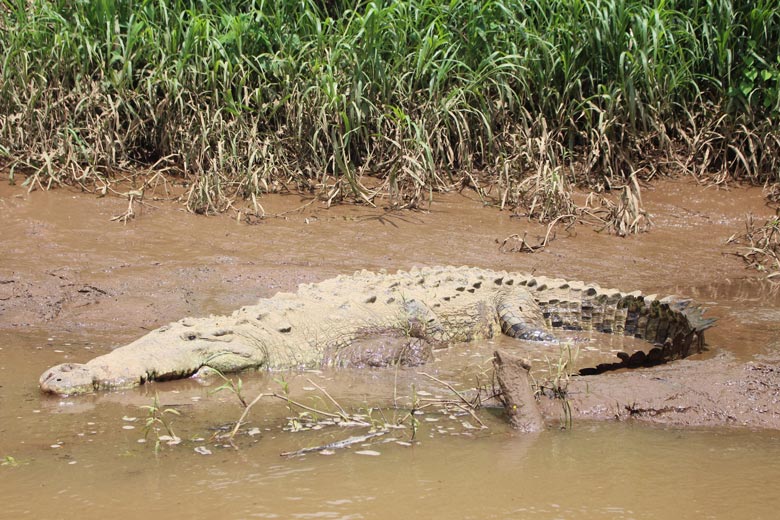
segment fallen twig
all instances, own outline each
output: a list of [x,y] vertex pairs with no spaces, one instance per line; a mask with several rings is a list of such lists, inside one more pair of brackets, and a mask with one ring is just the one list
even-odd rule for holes
[[[543,240],[535,244],[531,244],[526,240],[527,232],[525,232],[521,238],[518,234],[513,234],[506,237],[499,246],[499,252],[524,252],[533,253],[544,249],[551,241],[555,239],[555,235],[552,232],[556,224],[563,219],[574,219],[570,224],[577,222],[579,218],[577,214],[572,213],[568,213],[554,218],[549,224]],[[519,242],[519,247],[506,248],[507,243],[513,239]]]
[[[445,404],[451,404],[467,412],[479,423],[482,428],[487,428],[475,413],[475,409],[476,407],[474,403],[468,400],[450,384],[439,379],[425,372],[420,372],[418,373],[446,387],[451,391],[462,401],[463,405],[459,403],[451,401],[442,402]],[[465,405],[465,408],[462,406]]]
[[352,419],[349,415],[337,401],[323,388],[317,384],[309,378],[306,380],[315,387],[321,392],[336,406],[340,413],[343,419]]
[[[261,393],[252,401],[247,405],[246,405],[242,414],[237,421],[229,436],[232,441],[236,434],[249,412],[252,407],[262,398],[268,395]],[[243,401],[242,397],[241,399],[242,403]]]

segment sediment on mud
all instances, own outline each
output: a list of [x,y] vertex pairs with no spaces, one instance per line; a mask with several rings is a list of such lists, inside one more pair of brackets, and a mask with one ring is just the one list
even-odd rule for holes
[[522,420],[518,423],[516,403],[521,402],[523,414],[541,414],[549,425],[561,421],[561,407],[564,402],[572,420],[633,420],[677,427],[716,426],[733,426],[768,429],[780,429],[780,366],[776,363],[751,363],[741,364],[721,358],[700,361],[684,360],[652,368],[636,369],[592,376],[573,376],[566,381],[565,395],[552,396],[544,392],[537,392],[538,399],[529,399],[530,389],[527,379],[528,368],[526,364],[501,361],[508,357],[502,353],[494,362],[501,368],[495,372],[502,391],[506,414],[511,425],[521,431],[527,431]]

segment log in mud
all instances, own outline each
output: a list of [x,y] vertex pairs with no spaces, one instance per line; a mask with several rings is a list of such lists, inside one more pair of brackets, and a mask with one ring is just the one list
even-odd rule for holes
[[531,433],[543,430],[545,426],[544,420],[536,404],[529,378],[530,365],[527,360],[513,355],[496,351],[493,363],[496,371],[496,376],[501,392],[501,397],[508,420],[511,426],[519,431]]

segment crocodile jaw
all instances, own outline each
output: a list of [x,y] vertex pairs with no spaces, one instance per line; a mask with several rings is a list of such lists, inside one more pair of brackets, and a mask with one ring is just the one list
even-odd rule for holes
[[66,396],[90,393],[96,391],[96,383],[95,378],[92,372],[86,365],[73,363],[66,363],[55,366],[43,373],[39,381],[40,387],[44,392]]

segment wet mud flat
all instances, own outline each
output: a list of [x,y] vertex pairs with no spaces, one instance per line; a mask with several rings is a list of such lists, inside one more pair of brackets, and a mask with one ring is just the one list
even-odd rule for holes
[[[509,349],[509,353],[496,351],[496,366],[502,365],[502,358],[508,358],[507,366],[499,377],[505,407],[513,425],[522,431],[527,429],[529,421],[538,425],[562,424],[564,420],[626,420],[676,427],[723,427],[736,426],[754,429],[780,429],[778,422],[780,407],[780,367],[777,363],[758,362],[738,363],[726,355],[704,360],[679,360],[653,367],[629,369],[595,375],[566,378],[561,390],[548,384],[538,396],[528,396],[529,378],[533,376],[523,358],[519,358]],[[569,416],[561,418],[561,406],[566,407]]]
[[[724,193],[686,182],[664,181],[643,195],[655,225],[649,234],[621,239],[578,226],[536,254],[502,253],[497,245],[512,233],[544,234],[546,228],[484,206],[467,194],[442,196],[427,212],[392,212],[350,205],[325,211],[312,204],[300,212],[294,210],[308,201],[289,195],[263,200],[268,218],[250,226],[227,218],[192,216],[174,205],[151,200],[127,226],[109,220],[126,209],[127,201],[68,192],[30,193],[0,182],[0,251],[0,458],[4,458],[0,493],[10,513],[55,517],[70,513],[133,515],[138,498],[145,495],[149,512],[223,513],[231,517],[280,517],[389,518],[435,506],[441,517],[496,518],[520,515],[542,518],[652,518],[665,513],[682,517],[771,518],[772,509],[763,499],[780,472],[776,432],[740,429],[741,421],[707,416],[706,410],[679,421],[681,403],[657,403],[648,394],[671,370],[692,375],[680,398],[716,376],[746,386],[746,403],[756,390],[777,396],[773,369],[780,353],[780,299],[774,287],[754,277],[734,258],[725,254],[727,238],[742,229],[745,213],[769,216],[759,189],[737,189]],[[283,430],[288,412],[282,403],[264,404],[250,418],[261,434],[244,440],[240,450],[214,448],[208,457],[195,451],[213,428],[235,419],[241,409],[230,395],[211,393],[219,383],[173,382],[83,399],[56,399],[39,394],[36,381],[45,368],[66,361],[83,362],[181,317],[224,313],[298,285],[361,269],[390,270],[447,264],[468,265],[595,282],[607,287],[695,297],[719,323],[707,333],[708,351],[683,362],[644,370],[648,385],[636,386],[631,374],[610,373],[608,386],[596,388],[599,376],[592,376],[593,391],[638,398],[617,410],[596,410],[582,399],[572,432],[550,430],[530,438],[510,431],[497,410],[486,414],[487,430],[467,430],[460,417],[422,423],[418,446],[384,442],[350,448],[331,456],[311,455],[286,461],[279,453],[342,438],[353,432],[327,430],[293,434]],[[390,406],[394,387],[407,397],[413,384],[431,394],[438,392],[415,373],[402,374],[401,383],[390,369],[354,373],[285,375],[294,391],[306,399],[309,376],[344,403],[355,407]],[[142,438],[143,405],[149,405],[157,393],[162,406],[177,406],[183,415],[173,420],[184,445],[164,448],[158,456]],[[455,352],[424,370],[466,388],[489,360],[494,345],[475,345],[471,350]],[[245,374],[247,394],[278,386],[277,375]],[[761,428],[777,428],[777,400],[763,412]],[[599,423],[585,420],[617,417],[626,421]],[[651,417],[665,426],[636,425]],[[675,480],[698,483],[681,490]],[[575,396],[592,392],[572,387]],[[681,424],[704,426],[679,431]],[[561,413],[553,402],[548,415]],[[534,364],[544,366],[544,354]]]

